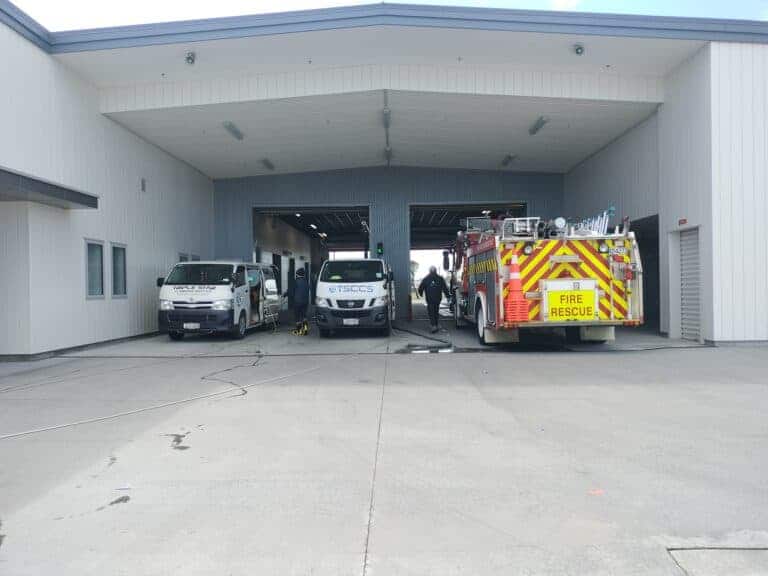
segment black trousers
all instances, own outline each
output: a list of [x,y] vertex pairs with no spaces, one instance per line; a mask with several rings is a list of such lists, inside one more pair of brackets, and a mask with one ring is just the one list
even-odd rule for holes
[[301,305],[297,304],[294,307],[294,311],[295,321],[297,324],[302,322],[306,320],[307,309],[308,305],[306,304]]
[[438,324],[440,300],[432,300],[434,301],[427,300],[427,307],[430,323],[433,326],[437,326]]

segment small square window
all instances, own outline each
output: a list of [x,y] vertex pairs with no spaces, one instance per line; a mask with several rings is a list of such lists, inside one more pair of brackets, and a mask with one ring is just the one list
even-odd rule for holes
[[192,261],[200,261],[200,257],[199,255],[191,254],[190,259]]
[[112,296],[127,296],[126,270],[126,248],[122,246],[114,245],[112,247]]
[[87,265],[87,297],[102,297],[104,293],[103,254],[103,244],[92,241],[86,241]]
[[178,262],[185,262],[189,261],[189,257],[188,256],[186,253],[179,253],[178,256]]

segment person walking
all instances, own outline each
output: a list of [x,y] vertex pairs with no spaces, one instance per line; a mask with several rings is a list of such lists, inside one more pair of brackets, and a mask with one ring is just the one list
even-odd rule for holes
[[446,298],[450,299],[450,295],[444,278],[438,274],[436,266],[431,266],[429,274],[421,281],[418,290],[419,297],[426,295],[426,299],[428,312],[432,333],[436,333],[439,329],[438,321],[439,317],[439,309],[443,294],[445,294]]
[[295,335],[307,335],[309,331],[309,325],[307,319],[307,313],[310,297],[310,289],[308,280],[307,280],[304,268],[297,269],[293,290],[292,298],[296,325]]

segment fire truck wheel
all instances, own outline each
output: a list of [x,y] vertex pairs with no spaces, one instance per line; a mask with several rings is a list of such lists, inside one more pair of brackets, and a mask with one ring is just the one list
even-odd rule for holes
[[465,324],[459,304],[456,302],[453,307],[453,313],[455,322],[455,326],[457,329],[464,328]]
[[478,339],[480,344],[485,345],[487,344],[485,337],[485,319],[482,306],[479,302],[476,311],[476,322]]

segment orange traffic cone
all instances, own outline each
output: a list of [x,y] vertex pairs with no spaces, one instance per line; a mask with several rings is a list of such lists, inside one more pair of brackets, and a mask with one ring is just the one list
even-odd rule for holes
[[513,251],[510,263],[510,274],[508,286],[508,292],[505,304],[505,321],[509,323],[527,322],[528,318],[528,303],[523,293],[518,260],[516,251]]

